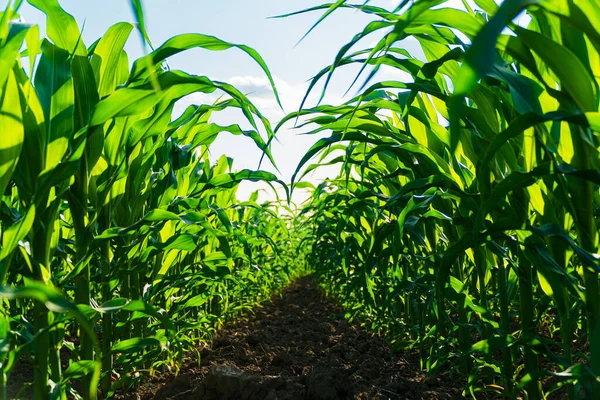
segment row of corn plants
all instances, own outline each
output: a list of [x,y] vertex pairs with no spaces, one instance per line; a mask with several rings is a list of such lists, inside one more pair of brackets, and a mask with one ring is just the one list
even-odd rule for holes
[[[403,1],[392,11],[369,4],[350,4],[343,0],[305,10],[325,12],[321,19],[347,8],[368,14],[374,19],[338,52],[333,63],[312,78],[309,92],[325,81],[323,92],[337,70],[354,65],[361,69],[354,83],[360,85],[357,95],[341,105],[320,105],[289,115],[280,124],[295,120],[306,133],[330,135],[317,141],[301,161],[293,181],[297,182],[319,166],[340,165],[340,175],[314,188],[304,210],[313,228],[310,260],[326,289],[338,297],[351,317],[357,317],[375,331],[386,333],[398,349],[418,349],[425,371],[462,377],[466,396],[541,399],[553,393],[558,398],[600,398],[600,308],[598,243],[600,99],[600,3],[594,0],[506,0],[499,4],[491,0],[462,1],[462,10],[442,0]],[[379,70],[395,70],[399,80],[378,81],[374,77]],[[355,51],[362,40],[376,44]]]
[[[175,36],[131,64],[124,47],[136,29],[150,48],[139,1],[131,1],[139,23],[116,23],[102,37],[86,47],[78,23],[54,0],[29,0],[47,16],[45,39],[37,26],[19,22],[18,10],[22,1],[10,1],[0,17],[0,398],[30,396],[36,399],[53,399],[110,397],[118,390],[128,390],[144,375],[160,369],[176,372],[181,359],[225,320],[255,305],[290,280],[300,262],[291,245],[296,242],[293,213],[282,203],[258,204],[256,193],[247,201],[237,201],[235,188],[244,180],[281,184],[273,174],[257,170],[233,171],[232,160],[224,157],[212,164],[208,157],[208,148],[221,132],[229,132],[255,144],[271,162],[270,145],[274,133],[268,121],[242,92],[226,83],[168,68],[166,58],[194,48],[218,51],[237,48],[258,63],[272,84],[272,77],[262,58],[251,48],[197,33]],[[221,99],[212,104],[191,105],[180,115],[173,116],[175,103],[191,93],[220,94]],[[250,130],[235,124],[223,126],[211,122],[211,115],[226,109],[236,109]],[[11,386],[11,372],[19,368],[21,378]],[[23,368],[31,373],[30,382],[23,381]]]

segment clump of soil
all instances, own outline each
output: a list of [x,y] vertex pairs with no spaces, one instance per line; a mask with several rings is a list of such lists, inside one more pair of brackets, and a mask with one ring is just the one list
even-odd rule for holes
[[342,399],[461,399],[461,383],[442,377],[428,379],[419,371],[418,364],[409,362],[399,354],[391,354],[389,346],[381,339],[370,336],[363,329],[344,320],[342,311],[337,308],[324,295],[312,277],[298,280],[284,290],[282,296],[256,310],[254,314],[225,326],[214,340],[212,349],[202,349],[200,367],[197,360],[188,360],[177,377],[157,376],[134,393],[122,395],[121,399],[132,400],[169,399],[173,400],[198,399],[214,400],[293,399],[335,400]]

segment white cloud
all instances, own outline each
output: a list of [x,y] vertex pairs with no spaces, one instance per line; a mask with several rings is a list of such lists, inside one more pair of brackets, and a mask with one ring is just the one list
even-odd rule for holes
[[[257,106],[259,110],[269,117],[282,117],[284,113],[277,103],[269,81],[267,77],[259,76],[235,76],[226,80],[248,96],[253,103]],[[306,82],[298,83],[290,83],[274,75],[274,81],[283,107],[286,113],[296,111],[300,106],[301,102],[305,95],[308,85]],[[324,103],[336,104],[341,102],[341,97],[329,93],[325,96]],[[320,94],[319,90],[313,90],[309,97],[307,105],[315,105]]]
[[[290,113],[298,109],[305,94],[308,84],[304,82],[300,83],[290,83],[276,76],[273,77],[285,113],[278,105],[269,81],[266,76],[256,76],[246,75],[244,76],[234,76],[224,80],[226,82],[234,86],[248,97],[259,110],[273,122],[276,122],[283,117],[286,113]],[[176,107],[176,113],[180,112],[191,104],[205,104],[214,102],[224,94],[216,92],[208,95],[200,93],[196,93],[188,96],[179,101]],[[323,103],[338,104],[342,101],[341,96],[330,93],[326,93]],[[320,94],[320,89],[314,89],[308,99],[307,106],[315,105]]]

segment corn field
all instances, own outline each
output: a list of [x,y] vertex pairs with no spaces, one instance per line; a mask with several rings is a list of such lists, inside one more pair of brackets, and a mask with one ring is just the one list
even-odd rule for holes
[[[84,44],[79,23],[54,0],[27,0],[47,16],[45,39],[37,26],[18,21],[20,1],[9,1],[0,19],[0,399],[8,398],[11,371],[24,362],[32,367],[33,379],[16,397],[30,393],[34,399],[105,398],[129,390],[157,371],[177,372],[184,355],[195,352],[227,320],[248,312],[297,276],[314,272],[325,291],[341,303],[349,320],[357,320],[392,343],[393,351],[417,352],[427,374],[450,374],[464,387],[464,397],[543,399],[553,395],[572,399],[600,397],[600,269],[597,220],[600,203],[600,4],[595,0],[485,0],[466,1],[402,0],[395,9],[340,1],[286,14],[320,13],[314,28],[333,13],[360,12],[373,18],[312,79],[300,109],[279,121],[269,121],[245,94],[230,84],[168,68],[167,58],[192,49],[235,50],[261,67],[279,104],[272,73],[255,49],[202,34],[182,34],[152,48],[139,0],[131,2],[138,23],[113,24],[95,43]],[[236,170],[230,157],[211,162],[207,150],[221,132],[229,132],[254,145],[275,165],[270,145],[286,126],[307,134],[323,135],[302,158],[290,183],[262,170]],[[262,181],[290,192],[309,188],[310,198],[297,207],[284,200],[258,203],[258,193],[243,201],[235,196],[240,181]],[[322,100],[335,73],[348,65],[361,69],[350,88],[357,94],[342,104],[308,105],[309,93],[319,90]],[[193,93],[222,94],[216,103],[192,105],[176,116],[174,103]],[[149,50],[144,57],[130,61],[123,46],[137,35]],[[226,109],[239,110],[243,120],[224,126],[212,122],[213,115]],[[339,175],[321,182],[310,181],[312,170],[339,165]],[[396,80],[377,80],[382,71],[395,71]],[[408,50],[407,39],[418,44],[418,52]]]
[[[357,316],[369,322],[371,328],[392,338],[398,348],[418,348],[428,373],[444,370],[467,378],[465,395],[477,396],[482,389],[510,399],[526,393],[528,399],[540,399],[565,385],[568,398],[600,397],[600,318],[598,242],[599,164],[600,3],[592,0],[505,1],[499,6],[493,1],[475,0],[476,10],[463,0],[465,11],[444,7],[444,1],[404,1],[393,11],[364,4],[351,8],[378,16],[335,55],[335,62],[312,78],[311,88],[322,79],[327,82],[338,69],[357,62],[365,76],[358,95],[341,105],[323,105],[299,111],[312,134],[328,130],[332,135],[316,142],[300,163],[295,180],[321,165],[340,164],[340,175],[316,187],[305,212],[313,215],[314,225],[310,260],[329,292],[342,299],[349,316]],[[406,80],[371,83],[375,71],[390,67],[407,76]],[[381,31],[385,32],[373,47],[351,52],[356,43]],[[402,48],[402,39],[417,40],[424,60]],[[525,9],[530,20],[525,27],[511,21]],[[348,5],[340,2],[319,7],[328,13]]]
[[[33,399],[79,397],[95,399],[99,392],[110,398],[116,389],[127,389],[145,372],[164,368],[176,370],[185,350],[189,352],[200,337],[205,339],[223,320],[248,309],[289,280],[298,269],[291,261],[292,222],[278,216],[280,204],[258,204],[256,195],[244,202],[236,200],[236,186],[243,180],[261,180],[278,185],[275,175],[260,171],[233,171],[232,160],[224,157],[212,166],[207,157],[208,147],[222,130],[247,137],[270,158],[269,143],[273,134],[270,124],[245,96],[230,84],[165,68],[165,58],[194,47],[220,51],[237,47],[255,60],[271,78],[262,58],[252,48],[234,45],[206,35],[191,34],[174,37],[131,65],[123,48],[135,28],[131,23],[117,23],[88,48],[82,41],[78,23],[54,1],[29,1],[47,15],[47,39],[40,39],[38,27],[14,22],[17,6],[10,3],[0,18],[1,114],[0,176],[2,240],[1,261],[2,297],[0,398],[6,398],[7,376],[21,359],[29,359],[34,367]],[[189,106],[178,118],[171,118],[175,101],[193,92],[213,93],[218,90],[228,97],[214,104]],[[242,130],[239,125],[221,126],[210,122],[211,114],[227,108],[238,108],[256,130]],[[259,135],[256,120],[269,135],[266,141]],[[65,367],[60,358],[66,351],[72,361]]]

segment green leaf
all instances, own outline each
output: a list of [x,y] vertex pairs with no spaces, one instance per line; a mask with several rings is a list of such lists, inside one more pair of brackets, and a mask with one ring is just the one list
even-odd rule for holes
[[509,347],[516,342],[515,338],[510,335],[503,335],[501,336],[495,336],[489,339],[482,340],[472,345],[471,350],[473,352],[479,352],[485,354],[492,354],[507,347]]
[[121,310],[130,303],[128,299],[122,298],[116,298],[103,303],[100,307],[96,307],[95,310],[101,313],[105,314],[109,314],[114,313]]
[[[24,41],[28,34],[29,27],[26,29],[21,29],[15,34],[8,38],[7,41],[0,46],[0,88],[4,87],[14,65],[16,64],[19,53]],[[10,24],[8,26],[11,32],[14,30]]]
[[163,343],[159,339],[151,337],[146,338],[133,338],[120,341],[116,343],[113,346],[110,351],[112,353],[130,353],[137,352],[141,351],[150,346],[155,347],[163,347]]
[[133,65],[130,82],[140,80],[144,81],[148,74],[146,66],[149,61],[154,65],[158,64],[168,58],[181,52],[194,48],[201,48],[213,51],[221,51],[236,48],[241,50],[250,56],[256,62],[257,62],[269,80],[272,89],[278,103],[281,107],[279,96],[272,75],[265,62],[258,52],[249,46],[230,43],[209,35],[197,34],[185,34],[175,36],[167,40],[164,44],[148,55],[135,61]]
[[579,108],[584,112],[594,112],[598,111],[598,89],[595,79],[591,76],[589,71],[573,52],[544,35],[524,29],[518,28],[516,31],[520,39],[529,47],[538,54],[558,78],[562,86],[571,96]]
[[3,90],[0,93],[0,125],[3,129],[2,138],[0,141],[0,195],[3,195],[12,177],[20,156],[24,141],[24,128],[22,111],[18,100],[19,94],[16,80],[14,74],[11,72],[4,83],[0,81],[0,86]]
[[122,52],[125,45],[134,26],[129,23],[118,23],[110,27],[95,47],[91,60],[91,64],[94,72],[95,80],[98,90],[99,97],[103,98],[113,93],[119,84],[118,80],[119,64]]
[[71,363],[64,372],[61,378],[63,382],[67,382],[72,379],[78,379],[87,375],[95,372],[100,371],[101,365],[100,361],[82,360]]
[[187,300],[185,304],[181,307],[183,309],[191,307],[196,307],[200,306],[204,304],[208,301],[209,297],[205,294],[201,294],[193,297]]
[[143,9],[142,0],[130,0],[130,4],[134,13],[138,25],[138,29],[141,35],[142,43],[147,43],[152,46],[146,29],[144,13]]
[[459,96],[465,96],[471,92],[479,79],[487,74],[492,68],[496,61],[496,45],[498,37],[502,31],[510,21],[520,13],[524,6],[523,0],[505,0],[494,15],[483,27],[478,33],[472,43],[465,55],[465,57],[455,84],[454,95]]
[[164,250],[177,250],[192,251],[196,248],[197,244],[197,239],[194,235],[188,234],[181,234],[170,238],[164,245],[159,247]]
[[149,212],[144,216],[143,220],[150,222],[154,222],[167,221],[171,220],[176,221],[180,220],[180,217],[178,215],[168,211],[159,209],[154,209]]
[[74,92],[71,72],[70,53],[44,40],[42,47],[42,53],[36,73],[35,80],[35,89],[44,112],[47,142],[46,148],[41,150],[46,152],[42,156],[45,160],[45,169],[53,167],[61,161],[68,150],[70,140],[74,132],[74,116],[73,112],[74,100]]
[[87,56],[86,48],[82,40],[80,31],[76,21],[72,16],[64,11],[57,0],[27,0],[30,4],[41,11],[46,14],[47,18],[46,27],[48,37],[52,40],[55,45],[60,48],[66,50],[67,53],[82,56]]
[[0,251],[0,261],[4,260],[7,257],[15,250],[20,242],[29,234],[35,219],[35,205],[32,205],[27,211],[24,217],[3,232],[2,243],[2,248]]

